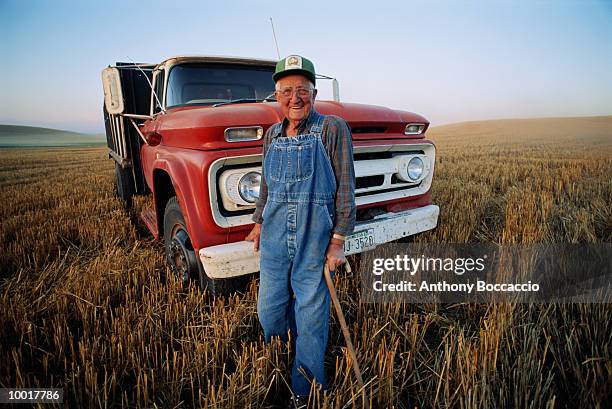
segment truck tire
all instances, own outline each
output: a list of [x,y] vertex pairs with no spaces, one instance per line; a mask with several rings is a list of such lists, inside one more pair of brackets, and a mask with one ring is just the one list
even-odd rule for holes
[[179,280],[184,288],[187,288],[191,281],[197,278],[199,274],[199,270],[197,266],[198,261],[190,240],[187,229],[186,224],[176,197],[172,197],[167,203],[164,214],[164,244],[167,261],[173,273]]
[[115,163],[116,189],[117,196],[119,197],[123,204],[126,208],[130,208],[132,204],[133,188],[133,183],[131,174],[130,169],[124,169],[117,163]]
[[176,197],[172,197],[167,203],[164,214],[164,241],[167,260],[173,272],[181,282],[183,288],[187,288],[192,281],[198,282],[202,290],[205,290],[212,295],[228,295],[242,288],[243,285],[250,280],[250,276],[233,279],[213,279],[207,276],[200,262],[192,245],[187,231],[186,224]]

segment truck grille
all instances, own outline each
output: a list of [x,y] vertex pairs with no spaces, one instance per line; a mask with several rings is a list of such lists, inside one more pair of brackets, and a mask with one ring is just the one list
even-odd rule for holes
[[372,176],[356,177],[356,189],[363,189],[371,187],[377,187],[383,185],[385,180],[384,175],[376,175]]
[[[415,144],[367,146],[359,146],[354,148],[354,158],[356,181],[355,197],[357,205],[386,201],[414,196],[427,192],[431,184],[435,159],[435,147],[429,143],[415,143]],[[248,224],[252,223],[251,216],[254,210],[254,205],[241,205],[228,209],[224,204],[227,200],[219,185],[219,179],[223,172],[229,169],[242,168],[252,170],[261,170],[261,155],[247,155],[249,156],[229,157],[217,160],[211,167],[209,173],[209,191],[214,219],[220,227],[227,227]],[[408,181],[399,173],[399,169],[409,158],[417,156],[423,160],[426,175],[423,179],[416,182]]]

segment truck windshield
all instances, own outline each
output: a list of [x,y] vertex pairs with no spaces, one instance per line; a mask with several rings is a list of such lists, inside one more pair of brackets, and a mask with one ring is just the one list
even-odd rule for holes
[[209,105],[243,99],[263,100],[274,91],[274,83],[272,79],[273,67],[257,67],[222,64],[191,64],[176,65],[170,70],[167,90],[166,103],[167,108],[174,106],[194,104],[203,105]]

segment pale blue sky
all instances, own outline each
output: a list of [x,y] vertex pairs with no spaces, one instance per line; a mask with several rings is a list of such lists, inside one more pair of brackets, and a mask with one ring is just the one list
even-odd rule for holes
[[[612,0],[558,1],[321,1],[188,1],[175,6],[169,1],[52,1],[0,0],[0,51],[3,58],[0,67],[0,123],[36,125],[88,132],[103,132],[101,113],[102,93],[100,70],[110,63],[129,60],[156,63],[172,55],[205,54],[277,58],[268,17],[274,18],[281,54],[299,53],[313,60],[318,71],[339,78],[342,101],[376,104],[421,113],[435,125],[468,120],[523,117],[612,115]],[[322,81],[319,85],[321,98],[330,98],[331,85]]]

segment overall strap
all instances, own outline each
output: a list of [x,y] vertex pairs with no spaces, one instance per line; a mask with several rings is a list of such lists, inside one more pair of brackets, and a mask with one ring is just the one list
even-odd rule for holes
[[316,135],[319,137],[321,137],[323,129],[323,124],[325,119],[325,115],[321,114],[318,114],[317,122],[311,126],[311,130],[310,128],[311,133]]
[[271,132],[272,134],[272,138],[273,140],[276,136],[280,136],[282,131],[282,121],[272,125],[273,128]]

